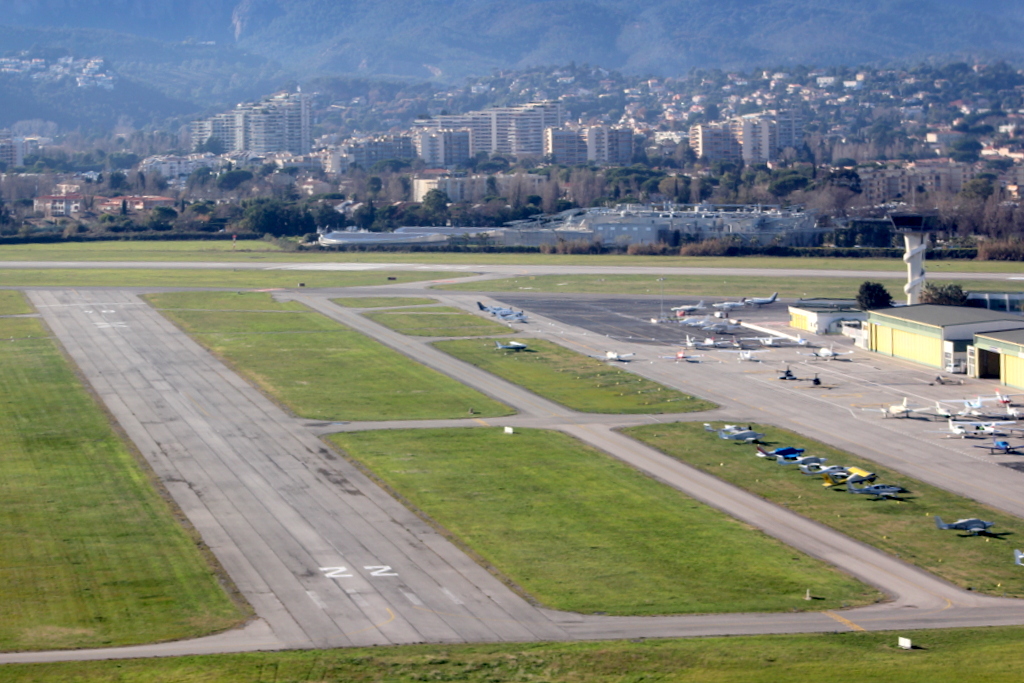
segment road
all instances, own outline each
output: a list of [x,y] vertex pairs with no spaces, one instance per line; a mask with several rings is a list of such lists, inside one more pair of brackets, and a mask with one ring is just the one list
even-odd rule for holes
[[[538,608],[523,600],[319,440],[321,434],[339,430],[447,425],[480,426],[477,420],[462,420],[326,425],[292,417],[254,389],[133,294],[115,290],[31,290],[34,305],[256,611],[259,619],[245,630],[191,641],[105,650],[3,654],[0,662],[147,656],[246,650],[427,642],[486,642],[928,628],[955,625],[1024,624],[1020,602],[976,595],[698,471],[613,431],[615,427],[674,419],[682,416],[603,416],[576,413],[433,349],[423,340],[402,336],[328,300],[326,292],[281,293],[518,409],[518,415],[486,421],[494,427],[512,425],[560,429],[692,496],[736,517],[887,592],[891,602],[841,613],[753,614],[630,618],[568,614]],[[806,421],[822,406],[797,393],[790,408],[779,406],[777,386],[695,365],[693,375],[683,375],[674,364],[634,363],[630,368],[676,387],[720,401],[724,408],[698,417],[766,421],[811,432]],[[574,349],[594,351],[595,333],[540,318],[530,328]],[[447,303],[473,310],[475,296],[430,292]],[[859,437],[857,446],[891,444],[894,435],[884,431]],[[935,474],[949,488],[965,485],[953,470]],[[838,430],[821,428],[821,439],[835,443]]]

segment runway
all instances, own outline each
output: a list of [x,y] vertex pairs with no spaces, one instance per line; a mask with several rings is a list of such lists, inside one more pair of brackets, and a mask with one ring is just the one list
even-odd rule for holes
[[[281,292],[278,297],[294,299],[519,410],[518,415],[485,421],[491,426],[516,425],[563,430],[703,502],[724,511],[889,593],[891,602],[836,614],[819,612],[648,617],[614,617],[560,613],[530,605],[324,444],[318,435],[350,429],[481,425],[473,420],[336,424],[315,423],[288,415],[134,295],[118,290],[38,290],[30,291],[31,300],[99,396],[166,485],[175,500],[257,612],[249,640],[228,634],[192,641],[96,651],[0,654],[0,663],[275,649],[432,642],[497,642],[835,631],[1024,624],[1024,609],[1019,601],[983,596],[957,588],[917,568],[698,471],[613,431],[613,427],[672,420],[679,416],[607,416],[576,413],[433,349],[423,340],[403,336],[328,301],[327,292]],[[916,444],[912,436],[864,429],[864,423],[834,417],[835,410],[799,393],[781,407],[775,384],[736,373],[714,373],[715,366],[687,366],[685,374],[673,363],[633,363],[631,370],[723,404],[713,415],[686,415],[683,419],[732,419],[771,422],[878,459],[896,443]],[[529,331],[589,353],[603,343],[599,334],[538,316]],[[945,488],[966,487],[977,494],[991,483],[987,473],[965,483],[952,455],[946,468],[936,468],[932,476]],[[471,311],[477,296],[430,291],[426,294]],[[922,477],[918,462],[904,460],[892,466]],[[650,355],[652,346],[635,344],[637,351]],[[848,427],[856,437],[836,437]]]

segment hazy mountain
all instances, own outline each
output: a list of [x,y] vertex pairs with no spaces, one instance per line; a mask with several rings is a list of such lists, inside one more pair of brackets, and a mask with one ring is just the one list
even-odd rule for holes
[[502,67],[581,62],[633,72],[678,74],[695,67],[738,68],[802,63],[820,65],[919,59],[935,56],[1023,57],[1024,5],[1017,0],[856,0],[842,3],[819,0],[661,0],[639,3],[622,0],[169,0],[8,0],[1,22],[18,26],[101,29],[169,42],[216,41],[218,47],[232,46],[282,65],[300,77],[326,73],[454,78]]

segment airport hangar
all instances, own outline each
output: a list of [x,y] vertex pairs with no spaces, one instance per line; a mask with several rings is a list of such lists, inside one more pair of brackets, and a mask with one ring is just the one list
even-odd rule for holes
[[913,305],[871,310],[867,317],[867,341],[869,350],[949,372],[959,364],[969,377],[999,379],[1003,385],[1024,389],[1024,320],[1019,315],[977,308],[928,304]]

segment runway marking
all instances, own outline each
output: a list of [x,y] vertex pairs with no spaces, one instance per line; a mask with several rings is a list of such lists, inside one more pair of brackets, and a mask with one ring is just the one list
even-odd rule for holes
[[490,426],[489,423],[484,420],[480,418],[473,418],[475,422],[479,423],[483,426]]
[[422,607],[424,604],[415,594],[402,590],[399,591],[415,606]]
[[320,567],[319,570],[324,573],[326,578],[350,578],[354,576],[352,574],[344,573],[349,571],[347,567],[340,566],[338,567]]
[[858,631],[862,632],[867,630],[860,626],[859,626],[851,621],[831,611],[825,611],[824,614],[849,628],[854,631]]
[[347,632],[343,632],[343,635],[352,635],[379,628],[395,620],[396,616],[392,610],[388,606],[385,609],[389,616],[387,620],[359,630]]
[[462,605],[465,603],[460,599],[446,587],[442,587],[442,592],[448,597],[457,605]]
[[360,607],[365,608],[369,608],[370,606],[369,602],[356,590],[351,588],[346,588],[345,593]]
[[398,572],[391,572],[391,566],[381,565],[375,566],[364,566],[364,569],[370,571],[370,576],[375,577],[383,577],[398,576]]
[[306,595],[321,609],[325,611],[328,609],[327,604],[313,591],[306,590]]

